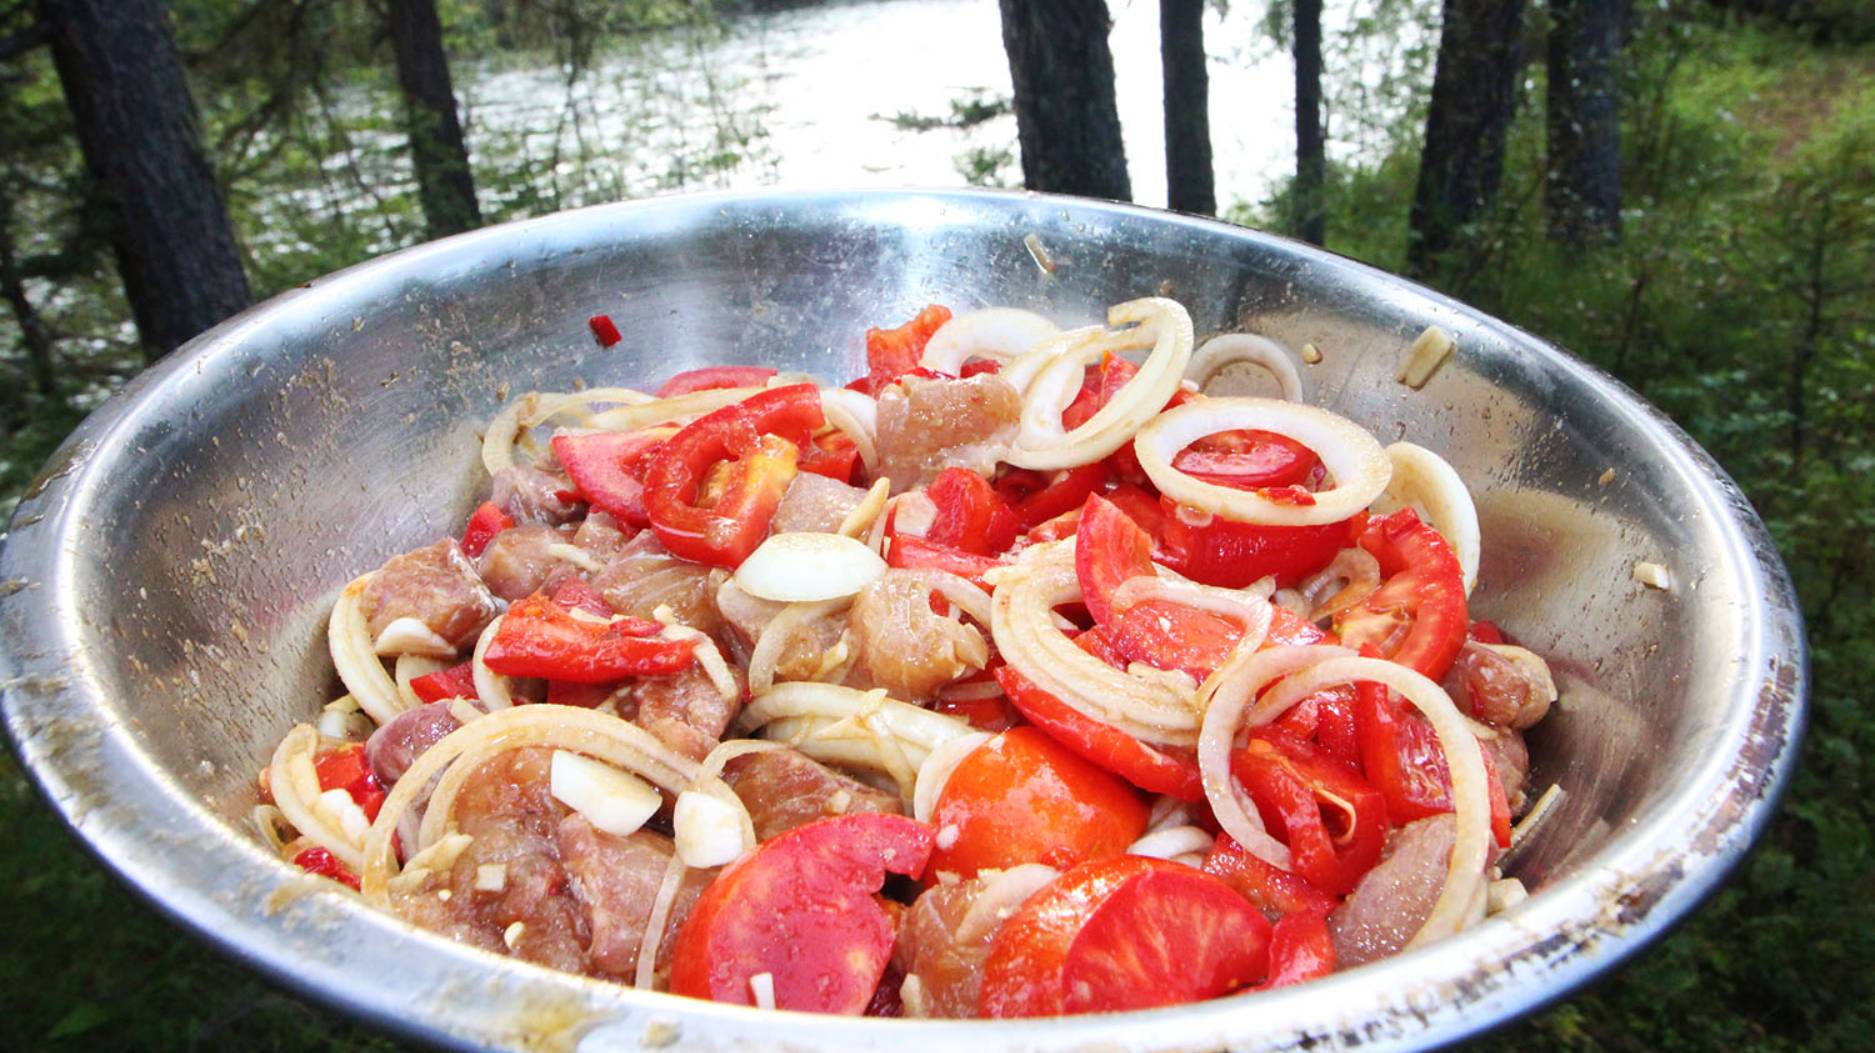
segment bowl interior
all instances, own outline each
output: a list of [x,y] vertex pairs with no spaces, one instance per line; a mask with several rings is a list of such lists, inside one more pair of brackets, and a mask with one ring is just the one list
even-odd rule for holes
[[[1164,294],[1188,307],[1200,336],[1247,329],[1323,352],[1304,372],[1314,401],[1364,424],[1386,443],[1402,437],[1441,453],[1474,489],[1484,550],[1473,608],[1552,661],[1563,699],[1530,738],[1533,791],[1557,782],[1568,796],[1514,869],[1546,910],[1538,936],[1587,918],[1615,872],[1641,893],[1597,940],[1580,933],[1450,1015],[1452,983],[1537,940],[1501,919],[1491,940],[1452,940],[1407,974],[1398,960],[1338,977],[1335,984],[1447,992],[1416,1026],[1394,1008],[1412,1001],[1283,1000],[1300,1033],[1387,1019],[1382,1045],[1451,1037],[1535,1004],[1615,960],[1692,903],[1744,849],[1787,763],[1798,712],[1801,648],[1786,584],[1749,509],[1697,449],[1616,385],[1525,335],[1420,289],[1330,256],[1232,228],[1135,209],[1018,195],[900,193],[685,198],[566,214],[435,243],[310,284],[208,333],[93,419],[49,468],[50,485],[23,503],[4,555],[4,625],[14,662],[6,717],[27,761],[89,843],[160,903],[258,962],[356,1011],[385,1016],[389,994],[345,973],[359,958],[311,949],[309,931],[336,926],[390,942],[413,975],[496,987],[518,1000],[507,1009],[419,1008],[398,1023],[449,1042],[496,1043],[541,990],[585,1024],[665,1013],[704,1045],[741,1033],[735,1014],[553,976],[411,934],[335,895],[313,893],[244,842],[256,773],[278,738],[337,693],[322,629],[338,587],[391,555],[455,532],[488,484],[478,458],[480,429],[507,399],[584,384],[642,386],[694,365],[755,362],[840,383],[863,370],[863,329],[902,320],[924,305],[1030,307],[1065,325],[1096,321],[1110,302]],[[1393,379],[1408,344],[1435,322],[1456,337],[1459,353],[1419,391]],[[1288,1030],[1235,1023],[1225,1007],[1210,1034],[1281,1045]],[[586,319],[603,312],[626,334],[615,348],[596,347]],[[1669,568],[1672,588],[1644,589],[1630,574],[1643,559]],[[877,1031],[823,1027],[821,1039],[870,1046]],[[146,841],[156,834],[178,842],[160,855]]]

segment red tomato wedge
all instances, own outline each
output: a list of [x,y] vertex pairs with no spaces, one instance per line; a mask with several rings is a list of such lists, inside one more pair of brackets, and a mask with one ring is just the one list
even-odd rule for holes
[[1270,989],[1294,985],[1329,975],[1335,968],[1336,958],[1324,911],[1306,911],[1288,915],[1277,922],[1271,934],[1269,976],[1262,988]]
[[1017,520],[1006,502],[983,477],[965,468],[950,467],[944,469],[925,490],[925,495],[936,507],[936,514],[924,537],[926,542],[946,546],[977,555],[992,555],[1005,551],[1013,544],[1018,532]]
[[670,979],[672,993],[736,1004],[754,1005],[749,979],[765,972],[772,978],[777,1008],[857,1015],[866,1010],[888,965],[895,937],[894,919],[875,899],[889,872],[916,878],[923,873],[933,845],[930,828],[901,816],[859,813],[820,820],[779,835],[722,871],[705,889],[675,939]]
[[1146,744],[1116,727],[1084,715],[1038,687],[1016,670],[1002,665],[995,673],[1011,703],[1025,718],[1059,744],[1146,792],[1167,794],[1189,803],[1204,799],[1202,779],[1195,757],[1188,751],[1165,750]]
[[798,466],[799,470],[850,483],[859,460],[858,450],[852,436],[836,429],[815,436],[812,442],[801,448]]
[[644,502],[643,477],[649,460],[670,434],[664,429],[619,433],[560,434],[552,437],[551,446],[555,457],[566,470],[582,498],[592,505],[633,526],[642,527],[649,525]]
[[1084,604],[1096,623],[1106,625],[1116,618],[1110,598],[1122,583],[1134,577],[1154,575],[1151,538],[1137,523],[1117,506],[1096,494],[1090,494],[1083,505],[1076,533],[1075,564]]
[[1219,485],[1245,490],[1299,485],[1307,482],[1320,466],[1319,458],[1307,447],[1283,435],[1259,430],[1226,431],[1201,438],[1174,456],[1174,467],[1196,478]]
[[1130,607],[1106,628],[1114,647],[1127,663],[1141,662],[1159,669],[1182,670],[1201,683],[1224,662],[1242,635],[1241,629],[1225,618],[1166,600],[1149,600]]
[[913,319],[894,329],[872,328],[865,335],[869,379],[878,387],[918,368],[925,347],[934,333],[953,316],[947,307],[933,304],[924,308]]
[[[1389,819],[1396,826],[1429,816],[1452,811],[1449,768],[1443,748],[1429,722],[1377,682],[1362,682],[1355,684],[1353,715],[1360,762],[1368,780],[1383,794]],[[1480,747],[1486,769],[1493,835],[1500,847],[1509,847],[1510,820],[1508,803],[1491,752]],[[1371,644],[1362,652],[1373,657]]]
[[491,671],[510,676],[535,677],[585,684],[611,683],[628,677],[667,675],[680,671],[694,662],[694,646],[690,641],[653,638],[661,626],[632,618],[606,625],[579,619],[538,592],[511,605],[482,658]]
[[473,663],[466,661],[457,665],[412,679],[410,685],[413,692],[426,703],[435,702],[453,698],[475,699],[477,694],[473,679]]
[[1204,871],[1223,880],[1259,909],[1268,914],[1281,917],[1301,912],[1330,912],[1340,904],[1340,898],[1316,888],[1299,874],[1279,868],[1250,853],[1226,833],[1219,833],[1203,864]]
[[464,553],[472,558],[480,555],[495,535],[516,525],[516,521],[492,501],[484,501],[476,510],[467,522],[460,545]]
[[1109,403],[1117,392],[1139,372],[1139,368],[1127,359],[1107,352],[1097,367],[1088,370],[1078,395],[1062,413],[1062,422],[1065,429],[1071,430],[1086,422]]
[[1029,1017],[1153,1008],[1210,999],[1256,983],[1267,973],[1270,925],[1250,903],[1219,879],[1182,864],[1139,856],[1122,856],[1078,865],[1029,898],[998,930],[985,963],[979,1006],[984,1017]]
[[772,368],[752,366],[715,366],[686,371],[673,375],[656,392],[658,398],[670,398],[699,391],[745,387],[761,387],[778,372]]
[[1437,681],[1444,677],[1464,644],[1469,626],[1461,565],[1444,539],[1408,508],[1371,522],[1359,534],[1359,544],[1376,558],[1383,579],[1381,585],[1362,602],[1338,614],[1334,624],[1345,645],[1358,648],[1370,644],[1383,656]]
[[[798,451],[824,423],[818,390],[809,383],[766,390],[700,417],[677,432],[651,456],[645,476],[645,508],[650,525],[666,548],[683,559],[734,569],[765,539],[775,509],[795,473]],[[703,491],[705,479],[720,480],[712,501]]]
[[931,871],[949,871],[969,879],[985,868],[1005,868],[1027,862],[1040,862],[1060,869],[1085,861],[1120,854],[1144,832],[1150,813],[1138,795],[1117,777],[1072,752],[1035,727],[1018,727],[997,735],[965,756],[953,771],[934,808],[931,824],[940,831],[955,827],[955,838],[932,854]]
[[1165,511],[1165,547],[1178,571],[1199,582],[1238,589],[1272,574],[1280,587],[1291,587],[1325,566],[1360,533],[1365,514],[1343,522],[1316,526],[1288,527],[1241,523],[1215,516],[1195,526],[1169,498],[1162,498]]

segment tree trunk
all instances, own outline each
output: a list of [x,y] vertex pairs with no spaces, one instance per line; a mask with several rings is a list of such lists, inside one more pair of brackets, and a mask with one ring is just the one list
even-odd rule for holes
[[0,182],[0,298],[8,303],[20,332],[21,343],[26,352],[34,387],[41,395],[50,398],[57,393],[55,354],[51,334],[27,294],[23,278],[17,265],[15,246],[12,239],[13,203],[7,187]]
[[49,31],[54,59],[89,172],[114,214],[113,243],[119,270],[148,358],[153,360],[249,304],[252,298],[228,214],[202,146],[198,119],[181,60],[167,25],[163,0],[39,0],[39,23]]
[[1322,43],[1321,30],[1322,0],[1294,0],[1293,50],[1295,70],[1296,135],[1297,139],[1296,174],[1292,193],[1294,232],[1303,240],[1319,246],[1325,243],[1325,214],[1324,191],[1326,165],[1320,112],[1321,106]]
[[435,0],[388,0],[388,22],[404,104],[405,120],[420,197],[430,237],[440,237],[472,229],[481,223],[469,161],[458,116]]
[[1522,66],[1521,35],[1524,0],[1444,0],[1441,37],[1429,114],[1409,227],[1407,272],[1424,277],[1437,260],[1457,245],[1467,225],[1479,218],[1493,203],[1501,180],[1506,134],[1514,112],[1516,82]]
[[1111,24],[1103,0],[1001,0],[1004,44],[1010,63],[1025,185],[1032,190],[1130,200],[1131,194],[1114,91],[1114,69],[1107,38]]
[[1547,42],[1547,123],[1548,159],[1545,194],[1551,237],[1577,247],[1594,238],[1615,238],[1620,234],[1620,190],[1618,97],[1614,62],[1621,45],[1623,16],[1621,0],[1549,0],[1552,23]]
[[1160,0],[1161,40],[1168,205],[1173,210],[1202,215],[1216,215],[1217,207],[1208,113],[1208,78],[1203,36],[1204,0]]

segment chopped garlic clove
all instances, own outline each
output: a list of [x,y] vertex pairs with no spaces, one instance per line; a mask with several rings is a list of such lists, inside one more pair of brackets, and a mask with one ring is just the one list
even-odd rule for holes
[[597,829],[616,836],[626,836],[636,831],[658,811],[662,800],[657,791],[632,774],[569,751],[555,750],[550,765],[550,791],[554,797],[583,816]]
[[1455,351],[1457,347],[1452,337],[1438,326],[1429,326],[1414,342],[1404,359],[1396,376],[1396,380],[1416,390],[1421,389]]
[[1662,565],[1647,561],[1640,561],[1635,564],[1632,570],[1632,576],[1634,580],[1647,587],[1659,590],[1668,590],[1671,586],[1670,572]]
[[679,794],[673,816],[674,838],[677,852],[686,866],[701,869],[725,865],[739,857],[745,849],[742,819],[735,806],[705,792],[690,790]]

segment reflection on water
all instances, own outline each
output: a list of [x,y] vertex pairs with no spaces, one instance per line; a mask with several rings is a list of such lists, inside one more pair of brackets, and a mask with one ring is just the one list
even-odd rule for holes
[[[561,206],[695,187],[953,185],[963,181],[959,160],[972,151],[1005,161],[993,177],[1006,185],[1020,182],[1014,118],[1005,114],[966,129],[910,130],[885,119],[900,114],[942,117],[961,99],[1008,97],[1010,81],[996,0],[889,0],[835,4],[736,18],[719,28],[660,31],[619,43],[571,85],[557,69],[469,66],[457,72],[479,165],[490,152],[524,156]],[[1256,5],[1235,4],[1207,15],[1214,150],[1220,202],[1258,199],[1288,167],[1293,155],[1292,81],[1288,57],[1259,34]],[[1157,2],[1132,0],[1112,4],[1118,96],[1135,199],[1144,204],[1165,204]]]

